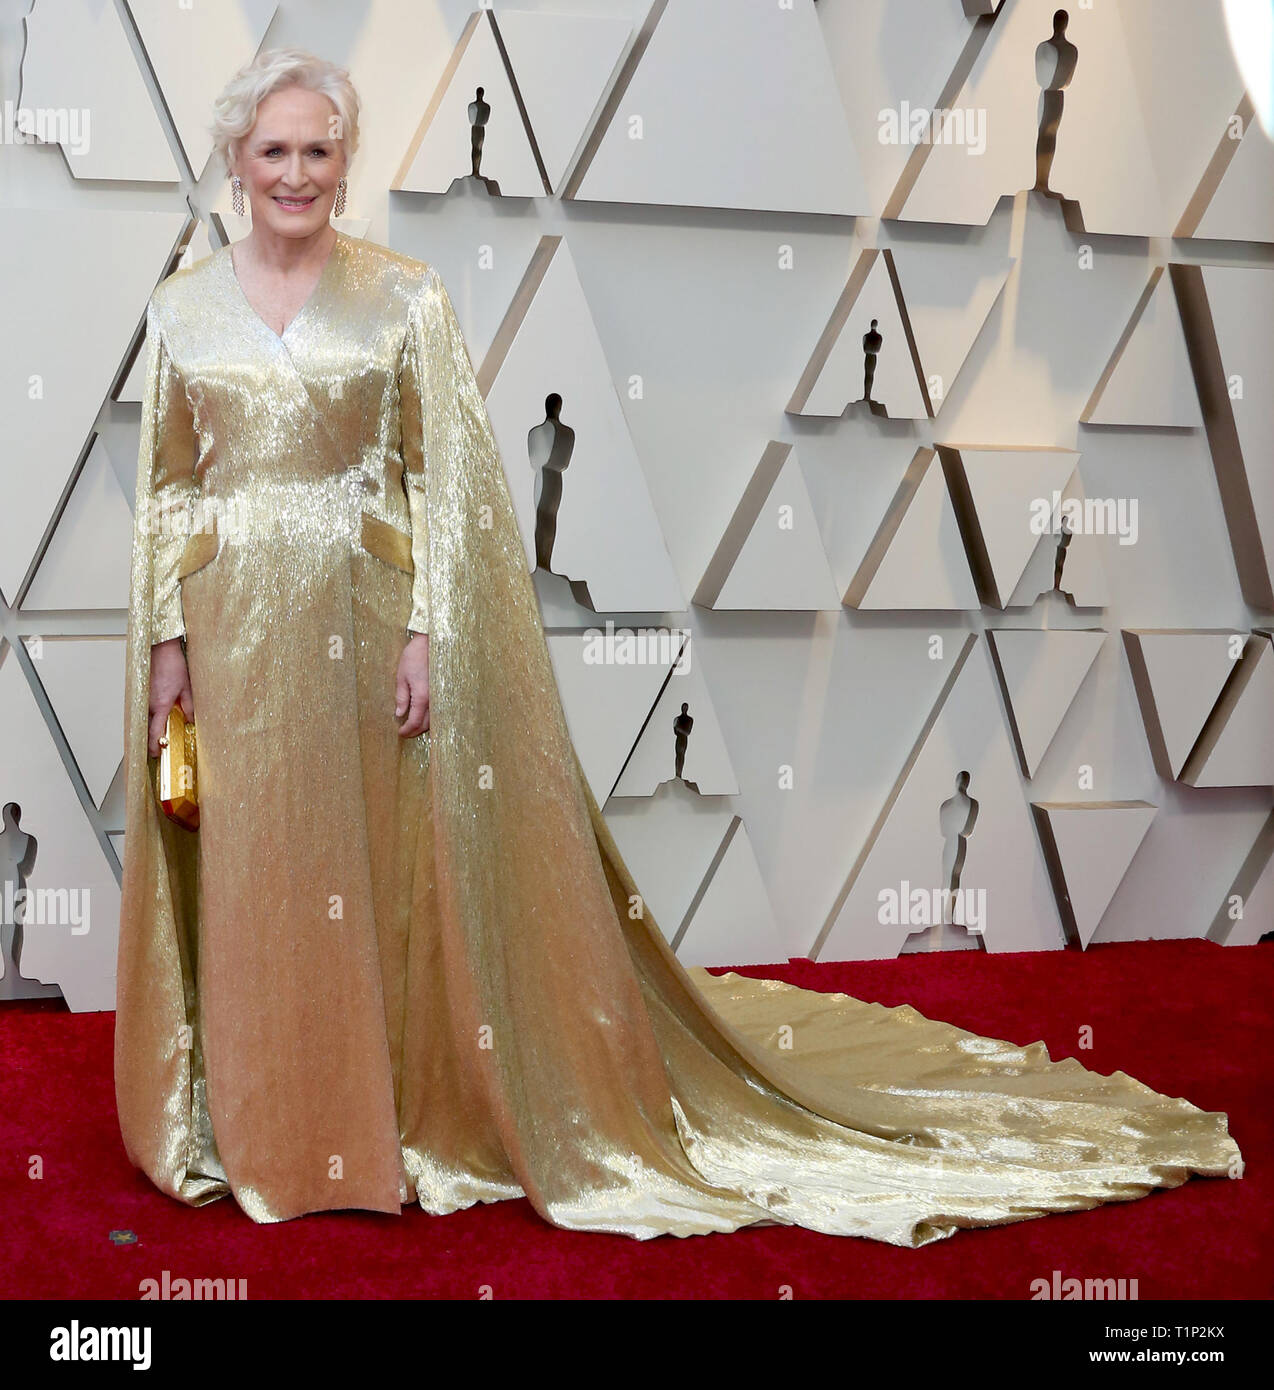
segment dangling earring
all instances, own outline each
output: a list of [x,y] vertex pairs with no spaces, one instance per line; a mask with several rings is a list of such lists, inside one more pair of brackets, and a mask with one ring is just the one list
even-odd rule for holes
[[231,180],[232,204],[233,211],[240,216],[245,216],[245,207],[241,179],[236,173]]
[[339,179],[333,210],[333,216],[339,218],[344,214],[346,205],[347,178],[343,176]]

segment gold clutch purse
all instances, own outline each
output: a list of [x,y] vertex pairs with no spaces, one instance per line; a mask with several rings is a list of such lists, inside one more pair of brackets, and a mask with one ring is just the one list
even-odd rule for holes
[[179,702],[173,705],[169,713],[165,735],[161,737],[156,772],[156,794],[160,807],[170,819],[190,831],[198,830],[199,820],[195,723],[187,722]]

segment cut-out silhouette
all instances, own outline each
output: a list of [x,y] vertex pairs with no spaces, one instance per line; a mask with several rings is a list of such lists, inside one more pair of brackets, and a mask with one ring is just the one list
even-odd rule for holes
[[683,701],[679,715],[674,718],[673,724],[675,743],[675,775],[679,780],[683,780],[684,760],[689,736],[695,720],[688,713],[688,703]]
[[[943,886],[951,891],[943,901],[943,923],[953,923],[952,907],[960,887],[960,881],[967,853],[967,841],[973,830],[979,811],[979,803],[968,794],[970,775],[966,769],[957,773],[955,793],[939,807],[939,825],[945,839],[943,859]],[[981,944],[983,932],[974,933]]]
[[575,442],[575,431],[560,421],[562,398],[558,393],[551,393],[545,401],[546,419],[528,432],[528,447],[532,467],[536,472],[535,496],[536,532],[536,566],[552,572],[552,555],[563,488],[563,473],[569,465]]
[[[34,867],[38,846],[36,836],[20,828],[21,808],[16,802],[9,802],[2,807],[0,836],[0,954],[3,958],[4,976],[0,980],[0,999],[60,997],[59,987],[26,978],[21,971],[24,936],[23,918],[26,910],[17,899],[17,894],[26,888],[28,879]],[[12,915],[5,909],[10,900],[16,904]]]
[[481,174],[480,170],[485,138],[485,129],[491,115],[492,106],[484,100],[484,88],[480,86],[475,89],[475,99],[466,107],[471,129],[471,171],[467,180],[458,176],[452,183],[452,188],[467,181],[480,182],[491,196],[499,196],[500,191],[498,182]]
[[1067,551],[1074,534],[1073,520],[1068,516],[1063,516],[1060,520],[1061,536],[1056,547],[1053,581],[1053,591],[1061,595],[1074,607],[1074,594],[1062,589],[1062,577]]
[[527,432],[528,463],[536,475],[534,490],[536,569],[567,579],[575,603],[596,611],[585,581],[570,578],[553,569],[553,552],[556,540],[558,516],[563,494],[565,471],[570,464],[576,441],[576,431],[561,421],[562,396],[555,392],[545,398],[545,419]]
[[864,375],[863,398],[874,411],[878,404],[872,400],[872,388],[879,353],[883,345],[883,337],[878,330],[878,319],[872,318],[869,332],[863,336],[864,366]]
[[485,133],[485,127],[490,117],[491,107],[484,99],[484,87],[476,87],[475,100],[468,105],[467,112],[471,125],[471,171],[473,178],[481,177],[480,166]]
[[967,851],[967,841],[973,830],[980,809],[979,802],[968,794],[970,775],[966,769],[956,775],[954,794],[941,803],[938,813],[939,827],[944,840],[941,876],[941,910],[939,918],[909,934],[904,948],[907,952],[948,949],[969,949],[964,943],[972,941],[974,948],[985,952],[985,920],[979,918],[973,926],[954,921],[954,908],[957,902]]
[[1049,185],[1051,170],[1056,150],[1057,136],[1064,108],[1064,89],[1074,77],[1079,49],[1065,37],[1068,20],[1067,10],[1060,9],[1054,13],[1052,36],[1037,46],[1035,56],[1036,78],[1042,89],[1039,125],[1036,150],[1036,178],[1034,190],[1053,198],[1062,199],[1063,195],[1052,190]]

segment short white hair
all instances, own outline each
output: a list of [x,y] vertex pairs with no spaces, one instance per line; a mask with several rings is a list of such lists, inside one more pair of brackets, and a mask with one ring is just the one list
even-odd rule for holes
[[255,124],[259,105],[267,96],[286,87],[297,86],[322,94],[332,101],[340,122],[341,140],[347,164],[352,158],[358,146],[359,100],[347,70],[301,49],[283,48],[263,51],[241,68],[229,81],[214,104],[214,120],[210,128],[214,141],[214,147],[228,169],[236,143],[247,136]]

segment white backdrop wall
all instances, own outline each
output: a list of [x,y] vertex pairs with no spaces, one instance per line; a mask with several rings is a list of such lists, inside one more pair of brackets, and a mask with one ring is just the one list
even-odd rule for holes
[[[147,295],[188,240],[196,257],[245,232],[198,132],[198,113],[253,46],[299,45],[347,65],[363,98],[362,145],[351,169],[347,230],[437,264],[459,312],[525,524],[533,531],[528,403],[557,388],[576,437],[558,539],[592,592],[635,596],[627,610],[590,612],[561,574],[535,573],[567,715],[598,799],[661,927],[690,964],[869,958],[920,948],[1022,950],[1159,936],[1251,942],[1274,927],[1274,713],[1268,561],[1245,538],[1271,545],[1271,318],[1260,311],[1274,272],[1274,152],[1259,120],[1270,79],[1240,75],[1219,0],[1103,0],[1069,7],[1077,55],[1051,180],[1068,202],[1025,191],[1035,178],[1038,44],[1051,34],[1053,2],[922,0],[530,0],[492,8],[531,125],[514,118],[489,16],[450,0],[127,3],[123,0],[0,0],[0,265],[6,310],[0,464],[0,804],[17,801],[38,849],[26,886],[92,886],[91,930],[27,927],[22,974],[62,988],[73,1008],[110,1008],[122,820],[122,667],[139,409],[133,372]],[[987,892],[983,930],[882,923],[882,893],[949,886],[943,856],[956,842],[940,810],[962,768],[978,806],[960,887]],[[1074,484],[1074,458],[1085,496],[1136,504],[1136,537],[1076,534],[1063,573],[1080,606],[1051,592],[1056,535],[1023,548],[1024,507],[1047,475]],[[690,672],[587,663],[581,634],[603,622],[689,632]],[[86,108],[94,134],[86,151],[17,138],[17,107]],[[939,105],[970,113],[963,145],[886,143],[888,120]],[[1154,271],[1166,266],[1236,269],[1258,325],[1245,333],[1209,273],[1171,272],[1139,317]],[[466,181],[473,77],[494,104],[481,169],[517,195]],[[1183,745],[1219,743],[1192,786],[1154,756],[1160,723]],[[861,402],[862,336],[874,316],[884,329],[874,412]],[[1241,659],[1182,660],[1189,631],[1237,634]],[[694,720],[682,782],[674,780],[672,719],[685,701]],[[9,826],[0,867],[14,884],[25,841]],[[1228,404],[1206,400],[1217,375],[1245,389]],[[3,995],[34,993],[7,957]],[[1002,645],[996,665],[986,631],[1038,633]],[[1015,754],[1014,727],[1033,748],[1028,775]],[[537,193],[533,138],[553,188]]]

